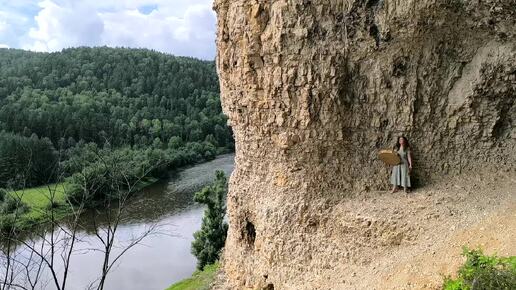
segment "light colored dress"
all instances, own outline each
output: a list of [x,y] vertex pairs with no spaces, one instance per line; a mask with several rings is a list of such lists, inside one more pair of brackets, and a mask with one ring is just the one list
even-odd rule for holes
[[407,187],[411,187],[409,171],[408,154],[410,153],[410,149],[406,151],[401,148],[396,152],[400,155],[401,162],[399,165],[393,166],[392,171],[391,178],[390,180],[392,185],[397,186]]

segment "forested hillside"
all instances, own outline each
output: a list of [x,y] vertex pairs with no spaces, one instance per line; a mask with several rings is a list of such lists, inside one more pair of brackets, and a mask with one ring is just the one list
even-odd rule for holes
[[232,136],[221,110],[218,92],[218,82],[214,62],[172,56],[143,49],[77,48],[55,53],[38,53],[9,49],[0,49],[0,132],[0,187],[20,187],[44,184],[73,174],[91,166],[95,159],[87,152],[100,151],[109,156],[118,155],[138,169],[143,163],[148,167],[159,161],[161,171],[179,166],[212,158],[218,153],[233,150]]

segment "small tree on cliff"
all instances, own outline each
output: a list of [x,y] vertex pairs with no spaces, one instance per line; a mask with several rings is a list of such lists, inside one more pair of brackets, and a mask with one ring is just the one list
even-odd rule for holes
[[198,269],[202,269],[207,265],[214,263],[219,259],[220,253],[224,246],[227,234],[228,226],[224,221],[224,217],[226,212],[226,205],[225,201],[227,192],[227,180],[223,171],[217,171],[215,180],[213,184],[204,188],[195,194],[194,200],[207,206],[204,213],[201,229],[194,234],[195,239],[192,243],[192,253],[198,258]]

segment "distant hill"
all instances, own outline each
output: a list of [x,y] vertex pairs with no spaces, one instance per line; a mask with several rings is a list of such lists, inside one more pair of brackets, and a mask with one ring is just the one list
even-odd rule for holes
[[[179,148],[188,143],[210,144],[219,151],[233,150],[233,138],[220,107],[218,80],[214,62],[182,57],[178,57],[149,50],[99,47],[95,48],[75,48],[53,53],[40,53],[11,49],[0,49],[0,132],[4,131],[4,136],[20,136],[12,139],[28,138],[45,139],[50,141],[55,150],[74,148],[77,144],[92,142],[98,145],[108,143],[115,148],[123,146],[138,148]],[[9,155],[5,148],[16,148],[12,145],[0,147],[0,157]],[[205,147],[193,146],[200,151],[205,152]],[[0,172],[2,172],[2,160],[0,160]]]
[[56,53],[38,53],[8,49],[0,49],[0,129],[28,135],[35,133],[40,137],[49,137],[55,145],[62,137],[103,143],[102,135],[109,136],[114,144],[149,144],[157,137],[165,143],[173,136],[179,136],[185,141],[202,141],[211,133],[222,147],[228,145],[231,141],[225,118],[221,113],[218,91],[218,83],[214,62],[178,57],[143,49],[124,49],[103,47],[67,49]]

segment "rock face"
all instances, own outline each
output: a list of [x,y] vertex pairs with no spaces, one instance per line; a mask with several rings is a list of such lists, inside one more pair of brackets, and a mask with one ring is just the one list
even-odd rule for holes
[[346,223],[356,228],[372,226],[367,221],[354,217],[338,221],[329,219],[335,204],[344,199],[358,199],[366,192],[388,187],[389,170],[376,159],[377,149],[392,147],[398,135],[407,135],[412,145],[415,158],[414,178],[418,186],[449,175],[490,169],[515,171],[516,156],[516,0],[318,0],[215,0],[214,8],[218,14],[218,65],[224,110],[234,131],[236,143],[236,168],[231,178],[228,199],[230,228],[224,256],[224,268],[230,288],[273,289],[316,289],[321,276],[333,261],[360,263],[360,259],[352,259],[353,248],[360,242],[376,248],[391,246],[411,238],[411,229],[389,223],[376,225],[368,238],[360,230],[344,236],[352,240],[327,240],[334,223]]

